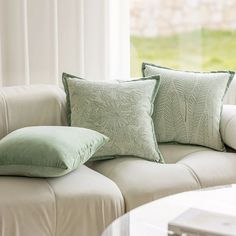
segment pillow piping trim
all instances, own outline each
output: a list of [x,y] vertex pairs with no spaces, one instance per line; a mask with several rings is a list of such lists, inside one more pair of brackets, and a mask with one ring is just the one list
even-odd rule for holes
[[162,69],[165,69],[178,72],[185,72],[190,73],[203,74],[220,73],[227,73],[231,76],[229,76],[231,79],[232,81],[233,76],[234,78],[235,73],[234,71],[228,70],[210,71],[202,71],[204,72],[196,71],[181,70],[165,67],[156,65],[151,63],[145,62],[143,62],[142,65],[142,76],[145,77],[144,72],[146,68],[146,66],[150,66]]

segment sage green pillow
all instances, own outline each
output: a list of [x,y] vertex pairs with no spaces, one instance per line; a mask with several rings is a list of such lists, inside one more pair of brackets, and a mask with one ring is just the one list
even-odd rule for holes
[[85,162],[103,145],[108,141],[107,137],[97,132],[88,129],[72,127],[46,126],[39,126],[37,127],[30,127],[19,129],[9,134],[0,141],[0,175],[12,175],[38,177],[55,177],[64,175],[72,171]]
[[159,91],[156,99],[153,117],[156,134],[158,142],[176,142],[186,144],[192,144],[204,146],[221,151],[226,150],[221,139],[220,130],[220,122],[224,96],[229,86],[234,75],[234,72],[229,71],[211,72],[203,72],[205,73],[179,71],[167,68],[160,67],[149,63],[143,63],[142,71],[144,76],[160,75],[161,79]]
[[95,130],[104,134],[110,138],[109,142],[102,147],[93,157],[91,160],[97,160],[114,158],[116,156],[121,156],[125,155],[134,156],[158,162],[163,160],[159,151],[155,136],[153,122],[151,117],[153,110],[153,105],[159,85],[159,76],[153,76],[146,79],[133,80],[120,82],[116,81],[110,82],[87,81],[64,73],[63,78],[64,87],[67,94],[68,114],[68,118],[70,126],[77,126]]

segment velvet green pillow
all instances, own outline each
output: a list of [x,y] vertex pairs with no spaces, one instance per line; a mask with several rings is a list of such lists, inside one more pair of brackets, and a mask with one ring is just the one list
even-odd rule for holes
[[158,148],[155,136],[154,128],[151,116],[153,111],[153,105],[159,85],[159,76],[154,76],[144,79],[125,81],[120,82],[116,81],[111,82],[93,81],[85,80],[63,73],[63,81],[67,95],[68,111],[68,119],[71,126],[77,126],[92,129],[102,133],[110,138],[109,142],[102,147],[90,160],[110,159],[116,156],[135,156],[146,159],[159,162],[162,158]]
[[36,127],[30,127],[19,129],[9,134],[0,141],[0,175],[12,175],[38,177],[55,177],[64,175],[72,171],[85,162],[103,145],[108,141],[107,137],[95,131],[83,128],[51,126],[40,126]]
[[205,73],[179,71],[167,68],[160,67],[149,63],[143,63],[143,67],[142,67],[144,76],[160,75],[161,79],[159,91],[155,103],[153,117],[156,134],[158,142],[176,142],[186,144],[194,144],[209,147],[216,150],[223,151],[225,148],[220,136],[220,122],[224,96],[229,86],[234,75],[234,72],[227,71],[217,72],[203,72]]

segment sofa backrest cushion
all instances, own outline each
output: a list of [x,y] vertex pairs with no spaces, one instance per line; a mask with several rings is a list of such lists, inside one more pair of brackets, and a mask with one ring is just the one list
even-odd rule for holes
[[17,129],[29,126],[60,125],[66,125],[66,121],[65,102],[66,101],[65,94],[63,90],[57,86],[45,85],[33,85],[31,86],[26,86],[4,87],[0,88],[0,139],[9,133]]

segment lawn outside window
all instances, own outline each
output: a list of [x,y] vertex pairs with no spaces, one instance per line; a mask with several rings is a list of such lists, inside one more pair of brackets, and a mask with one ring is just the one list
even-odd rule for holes
[[177,69],[200,71],[229,70],[236,70],[236,13],[235,15],[236,4],[235,0],[176,0],[169,0],[165,1],[157,0],[130,0],[130,30],[131,52],[131,76],[141,76],[140,66],[143,61]]

